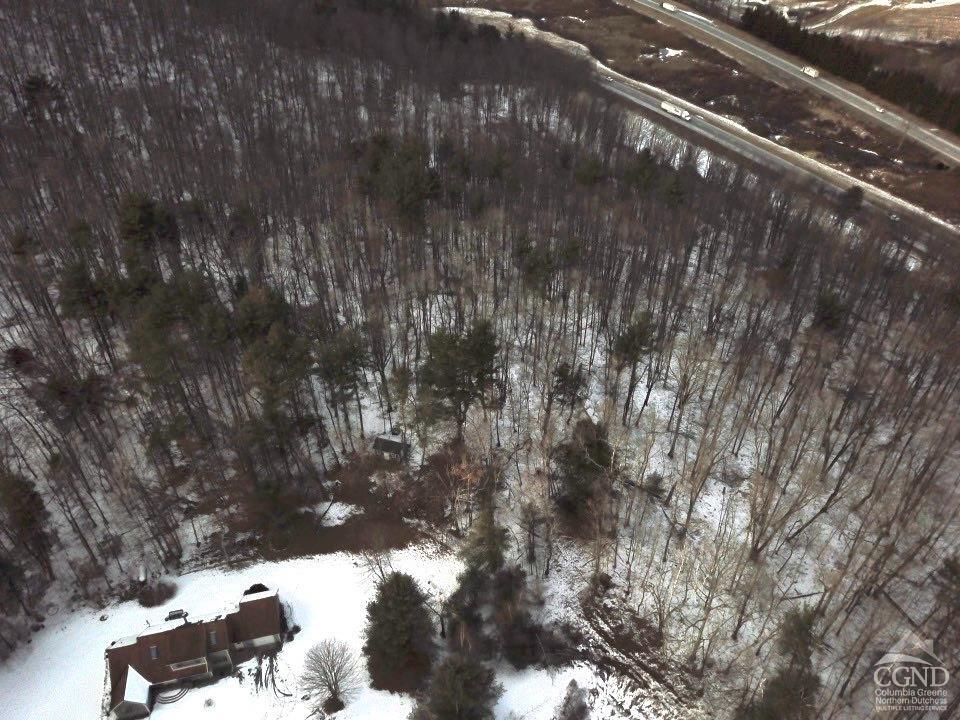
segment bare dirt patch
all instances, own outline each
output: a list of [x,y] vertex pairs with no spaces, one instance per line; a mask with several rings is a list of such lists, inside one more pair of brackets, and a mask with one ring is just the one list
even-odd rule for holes
[[[384,551],[404,548],[423,539],[423,532],[405,519],[375,487],[374,477],[378,472],[400,471],[400,464],[383,460],[377,455],[358,455],[349,458],[329,474],[326,485],[334,488],[333,494],[321,500],[316,493],[292,492],[246,492],[233,499],[237,511],[230,515],[225,530],[213,534],[199,554],[198,567],[221,562],[240,563],[262,559],[271,561],[338,552]],[[337,524],[329,524],[325,511],[332,500],[356,506],[359,511]]]
[[960,4],[948,4],[924,3],[917,0],[894,1],[889,5],[866,5],[863,0],[847,0],[839,2],[813,5],[803,2],[774,2],[778,6],[792,9],[792,14],[809,26],[819,26],[820,30],[863,37],[881,37],[906,41],[939,42],[949,42],[960,40]]
[[[949,92],[960,92],[960,40],[950,43],[940,43],[892,42],[879,39],[865,39],[859,41],[863,48],[874,56],[882,59],[880,64],[882,68],[893,71],[903,70],[921,74]],[[956,12],[960,17],[960,3],[956,7]]]
[[702,691],[701,682],[697,672],[668,661],[663,654],[660,634],[654,626],[625,604],[601,591],[588,594],[581,602],[584,624],[580,647],[583,657],[595,663],[604,672],[623,676],[652,697],[667,697],[672,707],[689,707],[695,704]]
[[387,513],[365,513],[351,517],[341,524],[332,527],[321,525],[316,513],[302,513],[283,530],[272,532],[260,548],[260,555],[266,560],[281,560],[306,556],[339,552],[385,551],[404,548],[420,539],[418,530],[401,519]]

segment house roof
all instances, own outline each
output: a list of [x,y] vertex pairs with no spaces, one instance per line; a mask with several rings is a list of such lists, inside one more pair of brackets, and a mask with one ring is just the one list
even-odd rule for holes
[[[117,640],[110,644],[106,652],[110,682],[110,697],[113,706],[122,701],[140,702],[150,685],[184,678],[189,675],[186,668],[173,668],[172,664],[207,657],[211,649],[229,649],[228,643],[241,643],[263,637],[279,635],[283,629],[283,615],[278,593],[274,590],[263,590],[244,596],[232,606],[200,616],[178,618],[147,627],[138,635]],[[222,634],[211,635],[209,631],[222,629]]]
[[139,637],[135,635],[133,636],[129,636],[115,640],[108,646],[111,648],[116,648],[128,646],[136,644]]
[[219,610],[196,616],[192,619],[192,622],[199,623],[208,623],[223,619],[239,611],[239,604],[234,604],[234,605],[222,608]]
[[213,611],[186,618],[178,618],[161,622],[147,627],[137,635],[125,637],[111,642],[109,648],[117,648],[136,644],[139,639],[161,634],[167,634],[172,638],[176,638],[174,644],[182,646],[187,635],[191,639],[197,627],[203,624],[226,618],[239,612],[240,604],[277,596],[279,592],[274,589],[254,593],[242,596],[238,602],[226,607]]
[[173,630],[179,627],[183,627],[188,624],[183,618],[161,622],[154,625],[150,625],[140,633],[139,637],[143,637],[155,634],[165,633]]

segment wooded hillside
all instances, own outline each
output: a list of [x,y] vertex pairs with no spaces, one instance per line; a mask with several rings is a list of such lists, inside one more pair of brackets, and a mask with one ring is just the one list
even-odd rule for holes
[[[956,548],[960,293],[955,260],[931,237],[920,249],[852,205],[837,212],[721,162],[698,164],[694,149],[655,133],[594,90],[586,67],[524,39],[393,1],[111,3],[13,3],[4,8],[0,124],[0,296],[2,366],[0,496],[1,649],[18,643],[56,589],[95,601],[119,592],[141,562],[174,568],[199,531],[262,533],[330,493],[329,473],[362,453],[386,423],[405,428],[427,459],[442,447],[467,445],[470,463],[511,473],[506,508],[522,508],[531,544],[543,543],[545,523],[581,546],[595,573],[655,629],[665,656],[686,668],[722,712],[756,718],[778,706],[760,688],[806,693],[797,717],[840,717],[867,692],[873,650],[910,616],[956,669],[958,626]],[[456,527],[473,517],[466,471],[430,488]],[[792,627],[804,647],[783,650]],[[499,383],[503,407],[484,398]]]

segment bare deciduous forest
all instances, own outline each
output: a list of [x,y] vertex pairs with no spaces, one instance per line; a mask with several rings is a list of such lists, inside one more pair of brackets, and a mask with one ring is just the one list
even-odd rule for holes
[[[636,615],[652,648],[683,680],[677,703],[719,717],[856,718],[872,697],[872,664],[907,628],[923,632],[951,671],[960,661],[960,566],[957,553],[960,280],[950,243],[927,237],[919,250],[864,209],[828,207],[721,161],[699,165],[695,149],[654,131],[598,92],[586,66],[523,38],[395,1],[42,2],[4,6],[0,124],[0,314],[3,320],[0,458],[0,652],[26,640],[54,591],[91,604],[122,595],[140,565],[173,568],[187,559],[186,543],[225,560],[340,490],[332,478],[370,452],[371,437],[393,426],[416,447],[394,490],[408,516],[461,535],[492,511],[512,533],[508,546],[533,578],[544,578],[575,553],[595,582],[584,612]],[[778,694],[794,703],[791,715],[778,714]]]

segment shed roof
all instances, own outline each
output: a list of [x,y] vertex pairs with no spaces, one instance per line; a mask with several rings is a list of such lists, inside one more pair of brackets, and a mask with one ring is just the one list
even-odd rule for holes
[[409,449],[410,445],[402,440],[399,436],[387,435],[380,435],[375,438],[373,445],[374,449],[378,451],[395,452],[404,452]]

